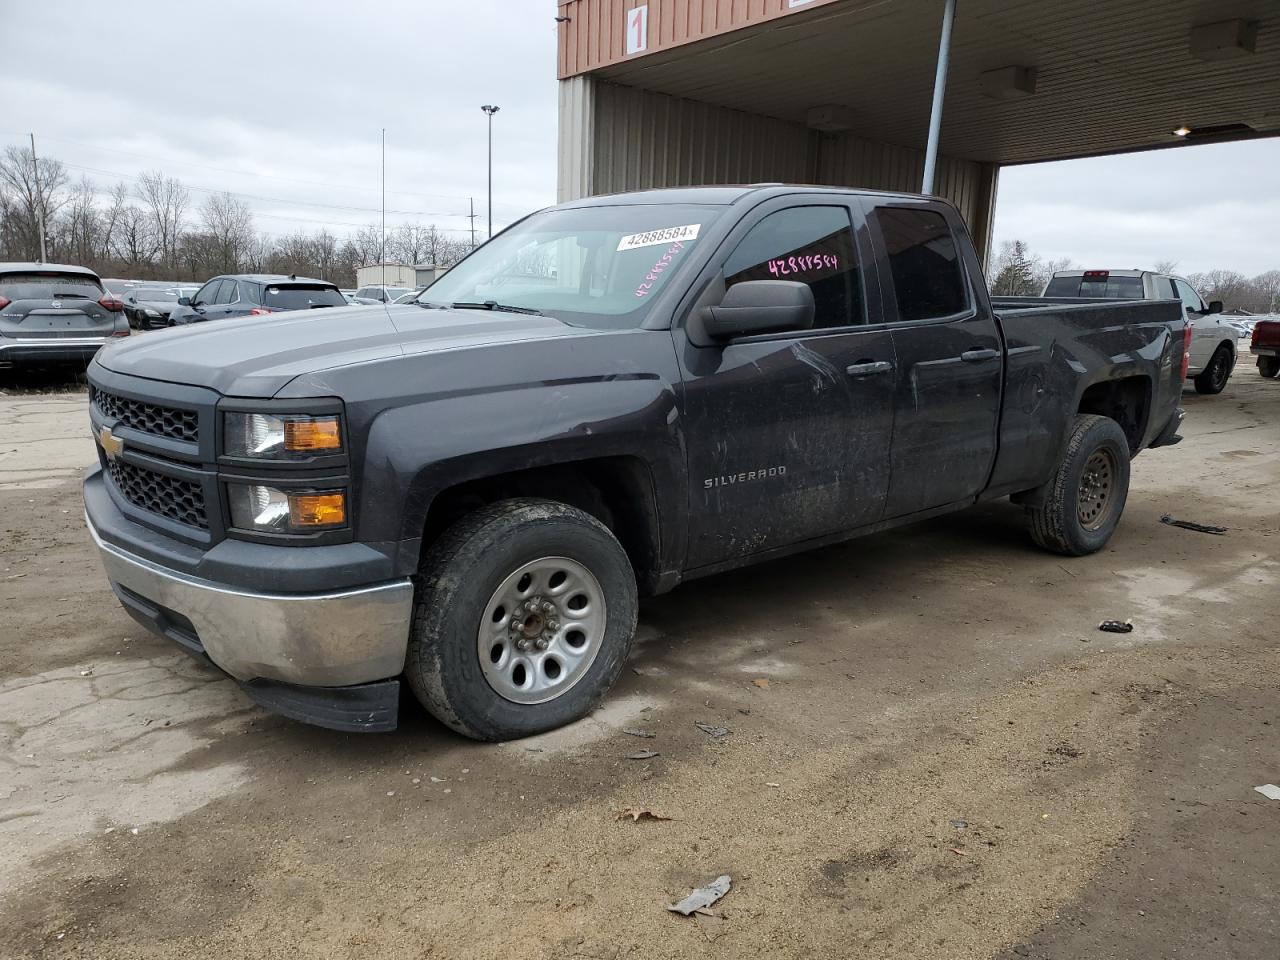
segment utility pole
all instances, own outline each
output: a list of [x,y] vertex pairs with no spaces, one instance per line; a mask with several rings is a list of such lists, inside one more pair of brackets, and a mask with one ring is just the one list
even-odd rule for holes
[[470,204],[470,213],[468,218],[470,222],[471,242],[471,249],[475,249],[476,245],[475,228],[475,222],[476,216],[474,208],[474,198],[469,198]]
[[492,238],[493,223],[492,210],[492,184],[493,162],[492,137],[492,125],[493,115],[499,111],[500,107],[495,105],[484,105],[480,108],[487,114],[488,120],[488,237]]
[[36,197],[39,205],[38,214],[40,249],[40,262],[47,262],[46,233],[46,221],[45,200],[41,186],[33,131],[30,136],[33,165],[33,174],[35,183]]
[[385,128],[381,129],[382,156],[381,167],[382,190],[381,203],[381,227],[379,255],[383,292],[383,296],[386,297],[385,248],[386,209],[385,202]]

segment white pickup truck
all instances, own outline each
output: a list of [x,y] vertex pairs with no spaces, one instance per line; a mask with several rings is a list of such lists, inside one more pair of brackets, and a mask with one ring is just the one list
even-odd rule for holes
[[1186,318],[1193,328],[1188,375],[1199,394],[1217,394],[1224,389],[1236,363],[1239,331],[1220,316],[1223,306],[1221,301],[1206,302],[1188,281],[1178,276],[1134,269],[1130,270],[1067,270],[1054,273],[1043,293],[1044,298],[1073,298],[1181,300]]

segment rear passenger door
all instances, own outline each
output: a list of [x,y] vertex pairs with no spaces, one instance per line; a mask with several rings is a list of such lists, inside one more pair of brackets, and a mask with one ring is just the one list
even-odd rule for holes
[[895,395],[891,475],[884,516],[892,518],[974,498],[986,487],[995,458],[1001,395],[1003,358],[998,330],[987,300],[974,290],[969,277],[982,275],[970,242],[962,241],[959,217],[948,205],[923,201],[865,199],[899,373]]
[[731,285],[750,280],[783,280],[806,283],[815,296],[814,328],[740,337],[709,343],[693,343],[686,325],[674,331],[682,373],[682,398],[691,502],[687,570],[727,562],[874,522],[881,517],[887,486],[895,375],[891,334],[867,325],[880,319],[879,296],[860,210],[844,196],[807,195],[801,205],[792,196],[761,204],[736,227],[707,268],[713,284]]

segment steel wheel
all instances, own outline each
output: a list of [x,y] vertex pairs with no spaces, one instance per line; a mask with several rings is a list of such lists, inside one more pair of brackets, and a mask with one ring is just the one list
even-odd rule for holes
[[582,563],[563,557],[548,557],[529,562],[510,573],[489,599],[477,635],[477,652],[484,677],[492,689],[506,700],[522,704],[543,704],[566,693],[585,675],[602,647],[607,619],[604,591],[596,578]]
[[1210,382],[1215,393],[1219,392],[1224,388],[1228,378],[1230,364],[1228,354],[1220,349],[1214,356],[1210,376]]
[[1111,502],[1116,470],[1114,458],[1109,450],[1099,448],[1089,457],[1082,472],[1078,493],[1077,515],[1081,526],[1088,530],[1097,530],[1107,519]]

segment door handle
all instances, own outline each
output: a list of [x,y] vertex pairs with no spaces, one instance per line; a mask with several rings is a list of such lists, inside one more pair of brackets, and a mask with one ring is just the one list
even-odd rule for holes
[[966,362],[981,362],[994,359],[1000,356],[999,351],[992,349],[972,349],[961,354],[961,359]]
[[851,365],[846,368],[846,373],[853,377],[862,377],[875,374],[886,373],[892,370],[892,364],[887,361],[877,361],[873,362],[862,362]]

